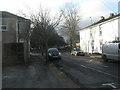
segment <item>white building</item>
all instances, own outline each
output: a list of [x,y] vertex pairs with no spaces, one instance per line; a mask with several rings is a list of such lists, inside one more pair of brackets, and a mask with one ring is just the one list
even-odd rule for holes
[[119,26],[118,22],[119,24],[120,22],[119,23],[120,19],[120,14],[116,15],[110,14],[112,15],[108,18],[106,19],[105,20],[103,16],[102,19],[95,23],[82,29],[79,31],[80,39],[80,44],[81,50],[82,50],[87,53],[102,53],[102,45],[107,42],[111,42],[115,40],[118,40],[120,36],[120,29],[118,28]]

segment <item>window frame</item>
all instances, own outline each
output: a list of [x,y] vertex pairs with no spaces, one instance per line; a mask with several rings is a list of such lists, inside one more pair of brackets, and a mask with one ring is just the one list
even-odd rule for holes
[[102,36],[103,32],[102,34],[102,25],[99,25],[99,36]]

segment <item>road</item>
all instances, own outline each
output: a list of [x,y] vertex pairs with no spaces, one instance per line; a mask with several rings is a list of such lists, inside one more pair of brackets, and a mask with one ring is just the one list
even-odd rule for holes
[[108,61],[110,62],[104,62],[102,59],[92,58],[84,56],[72,56],[68,53],[64,53],[63,55],[62,53],[62,60],[57,64],[55,65],[59,68],[70,78],[75,82],[82,88],[120,88],[120,73],[119,68],[120,70],[120,64],[116,62]]
[[78,88],[80,87],[76,84],[62,72],[55,67],[53,63],[46,64],[44,58],[43,59],[40,55],[40,53],[32,53],[30,63],[28,64],[22,64],[9,66],[3,67],[2,78],[2,88]]
[[41,54],[39,53],[31,53],[31,60],[29,64],[23,64],[5,67],[3,67],[2,80],[2,87],[5,88],[120,88],[120,71],[119,73],[120,64],[115,62],[103,62],[103,60],[101,59],[95,58],[91,58],[87,56],[72,56],[68,53],[62,53],[62,60],[58,62],[53,62],[45,63],[45,59],[39,55]]

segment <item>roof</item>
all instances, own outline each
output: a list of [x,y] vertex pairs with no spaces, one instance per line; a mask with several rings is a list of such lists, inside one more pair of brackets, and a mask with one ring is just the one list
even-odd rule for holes
[[30,19],[26,19],[20,16],[18,16],[14,14],[10,13],[6,11],[0,11],[0,17],[5,18],[15,18],[19,20],[28,20]]
[[103,19],[105,20],[100,20],[90,25],[79,30],[79,31],[84,29],[87,28],[88,28],[95,25],[108,21],[117,17],[120,16],[120,12],[119,14],[112,16],[114,17]]

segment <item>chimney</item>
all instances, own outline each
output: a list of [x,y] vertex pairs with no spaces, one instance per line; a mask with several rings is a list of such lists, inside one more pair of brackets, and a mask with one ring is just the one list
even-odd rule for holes
[[102,15],[100,18],[100,21],[105,19],[104,15],[103,17]]
[[109,18],[112,18],[114,15],[114,13],[110,13],[109,16]]

